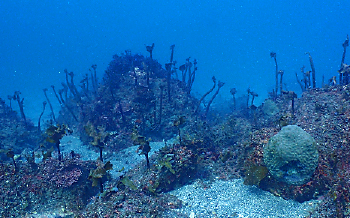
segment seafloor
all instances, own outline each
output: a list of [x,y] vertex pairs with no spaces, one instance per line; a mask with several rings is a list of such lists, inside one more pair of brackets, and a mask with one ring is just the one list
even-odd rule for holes
[[[0,213],[2,217],[192,217],[348,217],[350,213],[349,193],[350,187],[350,86],[344,85],[324,86],[320,88],[307,88],[298,99],[292,92],[274,93],[259,107],[254,106],[255,93],[248,90],[247,94],[236,98],[235,89],[231,89],[232,101],[212,103],[224,83],[213,78],[213,84],[205,95],[196,98],[191,93],[197,67],[197,61],[188,59],[178,69],[172,62],[164,68],[154,59],[128,52],[114,56],[102,79],[97,78],[95,64],[91,69],[91,73],[78,83],[72,72],[66,71],[66,78],[61,88],[53,87],[46,91],[47,99],[43,109],[50,110],[51,118],[34,125],[25,115],[22,97],[18,91],[0,104]],[[273,175],[264,161],[264,149],[272,137],[280,132],[282,128],[291,125],[298,125],[314,139],[318,158],[316,167],[302,184],[286,182]],[[55,115],[50,109],[50,101],[59,101],[60,113]],[[286,172],[295,175],[300,172],[291,164],[286,164]],[[20,112],[13,111],[12,104],[18,104]],[[293,152],[298,153],[299,148],[295,147]]]

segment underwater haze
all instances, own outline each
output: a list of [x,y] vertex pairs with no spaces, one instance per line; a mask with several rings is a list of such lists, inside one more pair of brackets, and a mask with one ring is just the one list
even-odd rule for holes
[[[280,70],[284,70],[286,89],[301,92],[294,76],[304,64],[309,71],[310,66],[308,57],[304,52],[311,52],[315,66],[317,78],[317,87],[321,86],[322,74],[327,79],[338,74],[343,50],[342,44],[350,32],[349,25],[350,15],[349,11],[350,1],[304,1],[300,0],[290,1],[255,0],[239,1],[226,0],[218,1],[182,1],[137,1],[133,0],[123,1],[103,0],[105,1],[78,0],[74,1],[50,0],[29,1],[29,0],[0,1],[0,71],[2,82],[0,88],[0,97],[8,102],[7,97],[18,90],[24,98],[25,111],[32,120],[38,119],[45,97],[42,90],[52,85],[59,86],[65,80],[64,69],[75,72],[77,84],[92,64],[96,64],[100,80],[113,55],[122,53],[127,50],[149,56],[144,46],[155,43],[153,58],[164,64],[170,61],[170,45],[175,44],[174,58],[180,67],[188,57],[198,60],[198,68],[193,93],[205,93],[212,85],[211,76],[226,83],[217,101],[231,98],[229,90],[236,87],[239,95],[245,94],[248,87],[259,95],[257,102],[262,102],[274,87],[275,65],[270,52],[276,52]],[[55,102],[51,92],[49,97]]]

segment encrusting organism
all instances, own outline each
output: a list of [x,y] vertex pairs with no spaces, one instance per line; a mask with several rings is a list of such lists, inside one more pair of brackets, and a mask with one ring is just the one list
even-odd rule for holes
[[[256,112],[257,106],[254,105],[254,101],[255,97],[258,97],[258,94],[250,90],[250,88],[248,88],[247,91],[247,101],[246,105],[248,110],[245,112],[248,112],[248,115],[250,111],[253,114],[254,122],[256,122]],[[250,95],[252,96],[251,104],[249,107],[249,103]]]
[[[186,59],[186,63],[180,66],[179,69],[182,73],[182,82],[186,88],[188,96],[191,92],[192,88],[195,78],[197,69],[197,61],[198,60],[194,59],[193,64],[190,60],[191,57],[190,57]],[[193,65],[193,72],[191,69]],[[187,83],[186,81],[187,79]]]
[[230,92],[233,97],[233,110],[236,110],[236,100],[235,95],[237,92],[236,88],[232,88],[230,91]]
[[[187,72],[191,64],[190,59],[192,57],[188,57],[186,60],[186,63],[185,64],[180,66],[180,69],[182,72],[182,81],[185,85],[186,81],[186,78]],[[184,70],[183,72],[182,70],[184,66]]]
[[214,83],[212,88],[202,96],[198,103],[197,110],[196,108],[195,113],[197,113],[200,107],[201,102],[202,102],[207,95],[208,95],[215,89],[216,85],[216,79],[214,75],[212,78],[213,83]]
[[118,106],[120,114],[121,114],[123,125],[124,125],[128,124],[126,123],[126,119],[124,113],[121,103],[121,99],[119,99],[118,102]]
[[21,115],[23,120],[24,120],[25,126],[27,126],[26,115],[25,117],[24,110],[24,99],[23,97],[21,101],[19,94],[20,96],[21,92],[19,91],[15,91],[13,98],[15,100],[17,100],[20,110]]
[[97,70],[97,66],[98,65],[94,64],[91,66],[92,70],[90,68],[89,70],[91,73],[91,82],[93,90],[93,92],[96,96],[97,93],[98,85],[97,73],[96,68]]
[[168,101],[171,102],[171,88],[170,90],[171,81],[172,69],[174,62],[173,64],[174,49],[175,45],[174,44],[170,46],[171,53],[170,62],[166,64],[165,63],[165,68],[167,72],[167,85],[168,97]]
[[[306,85],[306,83],[304,86],[302,82],[304,82],[304,80],[300,80],[298,77],[298,75],[296,71],[295,73],[296,79],[301,88],[302,92],[304,92],[306,88],[305,89]],[[304,71],[304,65],[301,69],[301,71],[303,75],[304,79],[305,78]]]
[[9,105],[10,110],[12,111],[12,100],[14,97],[10,95],[7,96],[7,97],[10,102]]
[[[62,106],[63,106],[69,111],[72,116],[73,116],[74,120],[78,122],[78,118],[75,115],[70,107],[68,106],[67,101],[67,87],[63,82],[62,84],[64,88],[59,90],[58,93],[59,93],[60,101],[61,103],[62,101]],[[64,93],[66,97],[65,96],[66,100],[65,101],[62,95]]]
[[249,93],[252,97],[251,104],[252,107],[254,105],[254,101],[255,97],[258,97],[258,94],[252,91],[251,92],[249,88],[248,90],[248,95]]
[[330,80],[329,78],[329,82],[328,85],[333,86],[337,84],[336,77],[337,76],[333,76]]
[[306,86],[308,90],[309,89],[311,88],[311,71],[307,71],[304,73],[305,77],[304,75],[305,79],[304,78],[305,81],[305,88]]
[[283,70],[279,70],[278,73],[280,76],[280,85],[279,83],[280,87],[280,92],[282,95],[283,85],[283,77],[284,71]]
[[48,89],[46,88],[44,88],[43,91],[47,101],[49,105],[51,110],[51,114],[54,122],[57,123],[54,113],[54,111],[51,103],[47,95],[47,93]]
[[[273,90],[274,95],[274,99],[276,99],[278,95],[278,90],[280,87],[280,94],[282,94],[282,90],[283,86],[282,88],[283,80],[282,82],[284,71],[282,70],[278,70],[278,66],[277,62],[276,53],[274,52],[270,52],[270,57],[273,58],[274,58],[276,70],[275,73],[275,78],[276,82],[275,86],[275,90]],[[280,74],[280,81],[278,81],[278,77]],[[279,85],[277,84],[280,83]]]
[[196,72],[198,68],[197,67],[197,61],[195,58],[193,62],[193,67],[194,67],[192,72],[190,71],[189,70],[189,75],[187,85],[187,94],[189,95],[192,89],[193,84],[195,79]]
[[350,46],[349,45],[349,35],[347,35],[346,39],[342,45],[344,50],[343,52],[341,64],[341,67],[344,62],[345,60],[346,51],[346,47]]
[[343,44],[342,45],[344,50],[343,52],[342,59],[340,67],[340,70],[338,70],[339,74],[339,84],[341,85],[345,85],[349,83],[349,65],[347,65],[343,62],[345,62],[346,49],[349,45],[349,37],[347,34],[347,37]]
[[160,98],[159,96],[160,100],[159,112],[159,116],[158,127],[161,125],[162,119],[162,115],[163,99],[163,95],[164,85],[160,85]]
[[[186,68],[186,64],[184,64],[180,66],[179,69],[181,72],[182,78],[185,78],[184,77],[184,76]],[[183,80],[184,80],[185,79],[183,79]]]
[[309,57],[310,64],[311,68],[312,78],[312,88],[316,88],[316,82],[315,73],[315,69],[312,57],[311,56],[310,52],[305,52],[305,55],[306,53]]
[[206,108],[205,116],[206,118],[209,111],[210,106],[213,101],[218,94],[220,90],[224,85],[226,83],[219,81],[218,82],[218,88],[217,90],[212,97],[208,103],[207,107]]
[[275,99],[277,97],[278,87],[278,74],[279,76],[278,70],[278,66],[277,62],[276,53],[274,52],[270,52],[270,57],[273,58],[274,58],[276,70],[275,75],[275,79],[276,83],[275,88],[275,97],[274,95]]
[[246,107],[248,110],[249,106],[249,102],[251,90],[250,92],[250,86],[247,90],[247,96]]
[[153,55],[152,57],[154,47],[155,45],[153,42],[151,46],[147,45],[145,45],[146,47],[147,52],[151,53],[150,54],[150,58],[153,59]]
[[86,98],[91,102],[93,100],[89,97],[88,82],[88,74],[85,74],[84,78],[80,81],[80,86]]
[[174,53],[175,44],[174,44],[170,46],[171,53],[170,62],[171,63],[173,63],[173,59]]
[[[343,65],[345,61],[346,51],[346,49],[349,45],[349,35],[347,35],[347,37],[343,44],[342,43],[343,49],[343,51],[342,58],[340,67],[342,70],[343,66]],[[343,83],[343,75],[339,69],[339,82],[341,86]]]
[[349,83],[350,65],[345,64],[344,63],[339,71],[338,71],[341,76],[342,82],[342,83],[340,84],[345,85]]
[[60,89],[62,90],[61,93],[60,95],[60,93],[60,91],[59,92],[60,96],[62,93],[63,95],[64,93],[64,100],[62,96],[59,97],[61,97],[61,99],[63,103],[68,100],[68,86],[63,82],[60,84],[63,86],[63,89]]
[[166,65],[165,63],[165,68],[167,72],[167,89],[168,97],[168,101],[171,102],[171,91],[170,87],[171,83],[171,78],[172,70],[171,72],[172,64],[173,63],[167,63]]
[[57,96],[57,93],[55,89],[55,86],[53,85],[51,85],[51,87],[55,95],[55,96],[57,99],[60,105],[62,105],[61,99],[60,101],[58,94]]
[[311,88],[311,71],[304,72],[305,68],[305,66],[302,66],[300,69],[303,76],[303,79],[301,80],[298,79],[297,73],[295,73],[296,77],[296,79],[302,90],[302,92]]
[[77,100],[78,101],[82,100],[81,99],[80,93],[78,91],[74,83],[74,73],[72,72],[70,72],[69,75],[71,79],[71,81],[69,85],[69,86],[71,89],[71,91],[73,95]]
[[42,116],[43,116],[46,106],[47,102],[45,100],[43,103],[43,109],[39,117],[38,122],[38,131],[40,134],[41,130],[41,124],[40,126]]
[[297,94],[293,91],[283,91],[282,94],[288,96],[286,97],[292,101],[292,115],[294,115],[295,109],[295,98],[297,98]]
[[181,116],[173,122],[173,124],[178,130],[179,139],[180,145],[182,145],[181,132],[180,127],[184,125],[183,124],[186,122],[186,118],[185,116]]

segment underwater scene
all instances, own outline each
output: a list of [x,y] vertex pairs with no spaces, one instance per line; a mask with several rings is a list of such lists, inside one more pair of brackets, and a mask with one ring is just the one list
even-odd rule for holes
[[0,217],[41,218],[162,218],[350,218],[350,69],[348,23],[350,2],[318,1],[220,1],[111,1],[14,0],[0,2],[0,74],[2,80],[0,90]]

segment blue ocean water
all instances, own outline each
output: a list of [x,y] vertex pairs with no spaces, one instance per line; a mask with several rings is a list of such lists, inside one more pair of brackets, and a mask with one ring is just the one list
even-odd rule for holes
[[[301,91],[295,79],[295,72],[300,72],[300,67],[306,65],[306,70],[310,69],[308,57],[304,52],[310,52],[314,60],[317,77],[317,85],[320,86],[322,75],[327,79],[337,74],[343,49],[341,45],[349,32],[348,25],[350,18],[348,11],[350,1],[275,1],[269,0],[223,1],[161,1],[157,0],[137,1],[133,0],[125,1],[106,0],[102,1],[78,0],[74,1],[42,0],[38,1],[20,0],[0,1],[0,72],[1,78],[0,97],[5,99],[16,90],[21,91],[24,98],[25,110],[34,121],[39,115],[42,107],[41,102],[45,100],[42,89],[54,85],[59,87],[64,78],[63,70],[66,68],[77,75],[77,81],[86,73],[92,64],[97,64],[100,79],[114,54],[123,52],[128,49],[135,53],[147,54],[145,44],[155,43],[154,58],[163,64],[170,60],[170,45],[175,44],[175,59],[180,66],[189,57],[198,59],[198,71],[193,92],[204,93],[212,84],[211,78],[214,74],[217,79],[226,83],[221,92],[221,98],[225,99],[230,98],[229,89],[235,87],[238,91],[238,95],[245,93],[248,87],[259,94],[258,102],[262,102],[274,86],[274,61],[269,55],[271,51],[276,52],[279,68],[285,71],[284,82],[288,90]],[[51,92],[52,102],[56,102]]]

